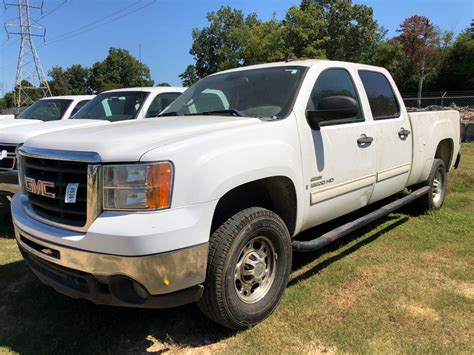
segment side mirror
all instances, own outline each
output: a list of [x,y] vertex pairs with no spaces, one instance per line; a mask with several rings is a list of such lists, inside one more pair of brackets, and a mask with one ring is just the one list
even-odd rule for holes
[[317,108],[314,110],[308,110],[306,113],[308,123],[313,130],[320,130],[320,122],[334,120],[355,118],[360,110],[357,102],[354,98],[346,96],[331,96],[319,100]]

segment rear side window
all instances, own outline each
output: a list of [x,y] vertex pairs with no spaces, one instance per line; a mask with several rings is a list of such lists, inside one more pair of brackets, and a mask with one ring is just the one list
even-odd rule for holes
[[176,93],[170,92],[171,93],[166,93],[158,94],[154,99],[152,103],[151,103],[146,115],[147,118],[151,117],[155,117],[168,106],[177,98],[182,94],[177,92]]
[[399,106],[391,85],[386,77],[381,73],[372,71],[360,70],[359,74],[367,95],[374,120],[396,118],[400,116],[400,111]]
[[362,110],[360,108],[360,104],[357,92],[351,76],[347,70],[340,68],[324,70],[319,76],[312,90],[309,102],[308,101],[307,110],[317,110],[319,106],[319,101],[322,99],[333,96],[347,96],[356,100],[359,105],[359,110],[356,117],[349,119],[338,120],[321,122],[321,126],[334,124],[358,122],[359,121],[364,121]]

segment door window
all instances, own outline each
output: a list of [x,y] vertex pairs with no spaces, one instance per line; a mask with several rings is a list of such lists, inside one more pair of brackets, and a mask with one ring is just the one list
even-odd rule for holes
[[168,106],[177,98],[182,94],[178,92],[173,93],[169,92],[170,93],[166,93],[158,94],[153,101],[150,106],[147,112],[146,117],[155,117]]
[[75,114],[87,103],[91,100],[83,100],[77,103],[77,104],[72,111],[70,116],[72,117]]
[[368,98],[372,114],[374,120],[396,118],[400,116],[400,111],[398,103],[393,90],[388,80],[384,74],[377,72],[364,70],[360,70],[359,74]]
[[351,77],[347,70],[340,68],[333,69],[329,69],[322,72],[319,76],[312,90],[310,98],[307,106],[307,110],[317,110],[319,102],[322,99],[333,96],[347,96],[356,100],[358,104],[359,108],[357,116],[353,118],[320,122],[320,126],[364,121],[364,119],[357,92]]

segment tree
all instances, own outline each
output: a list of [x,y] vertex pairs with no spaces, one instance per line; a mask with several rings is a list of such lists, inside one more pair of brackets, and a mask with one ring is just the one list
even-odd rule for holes
[[459,35],[452,46],[447,49],[447,53],[442,61],[437,83],[440,88],[454,90],[472,90],[474,86],[474,38],[470,36],[469,30],[467,30]]
[[404,52],[403,48],[401,44],[394,41],[387,41],[378,44],[371,59],[369,63],[370,64],[386,68],[390,72],[394,79],[397,84],[401,84],[407,82],[407,75],[406,71],[407,65],[407,58]]
[[158,87],[171,87],[171,86],[170,84],[166,82],[163,82],[156,85]]
[[[301,11],[307,12],[315,7],[320,10],[317,12],[322,12],[324,21],[320,24],[321,30],[320,38],[325,38],[320,48],[324,49],[327,58],[333,60],[339,60],[366,63],[370,60],[376,46],[379,36],[377,23],[373,16],[373,11],[371,7],[364,5],[354,4],[350,1],[344,0],[303,0],[300,6]],[[311,13],[316,13],[313,9]]]
[[196,72],[196,68],[195,65],[188,65],[188,66],[184,72],[179,75],[179,76],[182,81],[182,85],[186,87],[192,86],[195,83],[199,80],[199,78]]
[[242,61],[244,65],[248,65],[285,60],[291,52],[286,48],[285,37],[285,32],[282,22],[273,17],[271,20],[263,22],[261,21],[255,21],[250,28],[247,22],[248,30],[243,41],[242,56]]
[[410,61],[416,69],[415,76],[418,81],[418,106],[421,106],[421,96],[423,88],[423,83],[429,74],[433,74],[433,70],[436,66],[436,56],[438,53],[436,50],[439,44],[439,35],[432,23],[427,17],[415,15],[405,20],[396,31],[401,33],[394,40],[402,45],[404,50]]
[[128,87],[153,86],[154,82],[151,78],[149,68],[140,62],[130,54],[127,50],[115,48],[110,48],[108,55],[104,61],[95,63],[92,68],[88,83],[94,92],[100,92],[113,89]]
[[310,58],[326,58],[326,52],[324,48],[324,44],[326,40],[324,32],[325,26],[324,12],[322,7],[312,1],[305,1],[299,6],[294,6],[289,8],[286,14],[284,22],[284,37],[285,41],[284,45],[288,50],[292,57],[301,59]]
[[210,23],[209,27],[201,29],[193,29],[192,35],[193,39],[193,44],[189,54],[194,55],[195,61],[196,75],[200,78],[218,71],[236,67],[242,64],[242,51],[246,28],[247,23],[255,22],[256,15],[252,14],[245,18],[243,12],[239,10],[233,9],[229,6],[223,6],[216,12],[211,12],[207,14],[207,19]]
[[61,95],[66,95],[70,94],[71,90],[71,86],[67,75],[65,70],[58,66],[54,66],[47,74],[53,79],[49,81],[49,84],[52,94],[56,96]]

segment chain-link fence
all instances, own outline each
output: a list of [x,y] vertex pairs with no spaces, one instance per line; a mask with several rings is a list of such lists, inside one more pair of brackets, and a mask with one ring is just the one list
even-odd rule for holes
[[418,101],[417,94],[415,93],[402,94],[403,99],[407,108],[411,107],[416,108],[419,106],[422,108],[433,106],[448,107],[454,105],[459,107],[474,108],[474,90],[472,91],[451,91],[429,92],[424,92],[420,100],[420,104],[418,106]]

